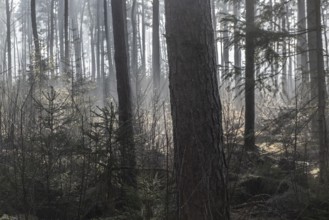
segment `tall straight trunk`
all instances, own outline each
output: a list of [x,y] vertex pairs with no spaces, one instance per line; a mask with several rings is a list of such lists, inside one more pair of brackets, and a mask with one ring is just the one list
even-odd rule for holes
[[[81,56],[82,58],[81,45],[82,43],[79,34],[79,30],[78,26],[77,15],[76,13],[72,13],[72,17],[71,19],[72,25],[73,41],[75,57],[75,61],[76,75],[77,80],[80,81],[82,80],[82,62]],[[73,1],[72,4],[70,5],[73,5]]]
[[[293,76],[293,72],[294,58],[295,58],[292,54],[293,49],[292,44],[289,43],[287,47],[288,53],[288,59],[289,63],[288,67],[287,86],[287,90],[289,99],[290,99],[295,96],[296,93],[294,93],[295,89],[294,87]],[[287,12],[285,16],[286,16],[287,24],[287,30],[289,34],[291,30],[291,24],[289,18],[289,11],[292,5],[288,4],[286,6],[286,12]]]
[[131,15],[132,38],[131,53],[131,70],[132,76],[135,80],[135,90],[136,88],[135,94],[137,99],[141,98],[139,97],[141,93],[140,82],[141,78],[140,80],[138,69],[138,54],[137,35],[137,1],[135,0],[133,0],[132,4]]
[[27,19],[29,16],[27,12],[28,10],[28,4],[26,1],[23,5],[21,13],[22,18],[24,18],[22,21],[22,32],[21,36],[22,42],[22,73],[23,81],[27,80],[26,79],[27,61],[27,50],[28,26],[28,19]]
[[226,169],[223,148],[221,105],[218,88],[214,42],[214,36],[211,17],[210,1],[190,0],[166,0],[166,33],[168,49],[169,72],[171,105],[172,109],[175,155],[175,166],[178,206],[178,220],[225,220],[229,219],[228,195],[226,185]]
[[235,72],[234,70],[235,78],[235,96],[239,96],[240,92],[241,76],[241,51],[239,45],[239,31],[237,25],[240,18],[240,0],[234,0],[233,4],[234,10],[234,15],[236,20],[234,24],[234,66]]
[[59,4],[58,11],[58,26],[59,34],[58,32],[59,44],[59,50],[60,68],[60,73],[63,74],[64,74],[65,66],[65,55],[64,38],[64,12],[65,10],[64,3],[63,1],[59,1],[58,4]]
[[[325,54],[329,55],[329,51],[328,38],[327,31],[328,23],[326,17],[327,19],[327,14],[324,13],[328,10],[328,6],[326,9],[322,9],[321,12],[322,16],[323,28],[324,35],[323,33],[325,45],[324,44],[325,49],[324,47]],[[327,57],[326,55],[325,64],[325,68],[328,68],[329,66],[329,62],[328,55]]]
[[144,0],[142,0],[142,44],[141,48],[142,60],[142,74],[146,75],[145,74],[146,72],[146,31],[145,16],[145,4]]
[[[218,50],[217,37],[218,39],[217,30],[217,20],[218,22],[217,18],[216,9],[218,1],[219,0],[211,0],[211,9],[212,23],[214,34],[214,44],[216,60],[216,62],[217,66],[219,61],[218,58]],[[220,83],[220,78],[219,81]]]
[[100,43],[99,41],[100,45],[101,61],[101,72],[102,82],[102,86],[103,92],[102,90],[103,102],[104,107],[107,103],[108,93],[108,88],[107,75],[105,69],[105,53],[104,38],[105,40],[104,34],[104,30],[103,28],[101,32]]
[[106,49],[107,50],[106,52],[108,60],[109,71],[108,80],[108,84],[111,79],[111,75],[115,72],[113,71],[112,54],[111,46],[110,33],[109,27],[108,14],[108,7],[107,0],[104,0],[103,4],[104,10],[104,21],[105,31]]
[[117,87],[119,107],[119,123],[120,127],[119,132],[119,140],[120,146],[122,167],[127,168],[127,169],[122,170],[122,180],[124,185],[136,188],[137,185],[135,168],[136,164],[133,126],[132,106],[131,91],[129,73],[129,63],[127,39],[126,12],[125,14],[126,6],[125,1],[119,0],[112,0],[112,14],[115,56],[115,61],[117,80]]
[[327,94],[326,96],[325,75],[324,67],[323,48],[322,41],[321,18],[321,0],[307,0],[307,13],[308,35],[309,57],[310,64],[311,84],[311,88],[312,102],[316,107],[317,110],[316,113],[317,118],[314,121],[313,132],[315,140],[317,140],[319,145],[319,155],[320,173],[319,177],[320,183],[328,183],[329,179],[328,166],[328,149],[327,130],[325,112],[326,102]]
[[36,7],[35,0],[31,0],[31,23],[33,36],[33,40],[35,49],[35,69],[36,78],[37,76],[40,80],[41,78],[41,54],[39,42],[37,27],[36,18]]
[[69,58],[70,53],[69,42],[69,25],[68,21],[69,11],[69,7],[68,0],[64,0],[64,48],[65,52],[64,59],[64,73],[68,75],[70,71],[69,70],[70,59]]
[[[289,100],[288,88],[287,83],[287,45],[286,41],[283,41],[282,46],[282,54],[284,58],[284,62],[282,64],[282,73],[281,82],[283,97],[287,98]],[[287,8],[288,7],[284,6],[284,13],[282,17],[281,18],[281,31],[283,32],[287,32],[286,25],[287,27],[287,23],[286,14],[288,13]],[[287,3],[283,0],[281,0],[281,3],[284,5]]]
[[6,14],[7,22],[6,20],[7,32],[7,57],[8,65],[7,63],[8,79],[8,83],[10,87],[12,84],[12,65],[11,48],[11,16],[10,5],[9,0],[6,0]]
[[[223,21],[223,61],[224,63],[222,64],[224,68],[224,73],[222,77],[227,75],[228,73],[229,75],[229,36],[228,23],[227,21]],[[223,0],[223,10],[224,16],[228,16],[228,4],[229,4],[227,0]]]
[[152,47],[152,61],[153,81],[153,86],[155,98],[158,98],[160,91],[160,73],[161,69],[160,58],[160,45],[159,24],[159,0],[153,0],[153,22]]
[[304,98],[304,102],[308,102],[310,97],[308,93],[309,77],[308,67],[307,62],[307,45],[306,24],[306,9],[305,0],[298,0],[298,31],[299,35],[297,37],[297,52],[298,56],[297,61],[297,68],[300,74],[301,78],[301,96],[303,100]]
[[102,4],[101,5],[101,1],[98,0],[96,4],[96,15],[97,13],[96,20],[96,36],[97,42],[95,42],[96,50],[96,55],[95,53],[96,59],[96,68],[97,72],[96,76],[97,78],[97,82],[100,82],[101,76],[101,53],[100,49],[101,35],[101,19],[100,8]]
[[245,74],[245,120],[244,143],[247,150],[255,150],[255,63],[255,45],[254,40],[256,32],[255,23],[255,0],[246,0],[246,42],[245,57],[246,61]]
[[49,43],[50,59],[50,63],[51,77],[54,78],[55,74],[55,69],[54,61],[55,63],[54,56],[54,33],[55,29],[54,22],[54,10],[55,0],[51,0],[50,13],[50,30]]
[[91,6],[89,3],[88,10],[88,11],[91,22],[89,29],[90,31],[90,42],[91,60],[91,77],[92,81],[95,81],[96,66],[95,55],[95,43],[94,30],[95,32],[94,23],[93,19],[94,20],[91,10]]
[[82,73],[83,73],[82,77],[85,78],[86,78],[86,66],[84,48],[84,39],[83,35],[84,31],[84,27],[83,23],[84,19],[86,4],[87,0],[84,0],[83,3],[80,19],[80,33],[81,49],[81,55],[82,69]]

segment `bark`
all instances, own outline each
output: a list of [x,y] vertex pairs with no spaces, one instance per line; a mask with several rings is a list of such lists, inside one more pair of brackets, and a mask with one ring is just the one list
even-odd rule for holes
[[246,60],[245,75],[245,120],[244,143],[247,150],[255,150],[255,63],[255,45],[254,41],[255,35],[255,23],[254,19],[255,9],[255,0],[246,0],[246,45],[245,54]]
[[64,48],[65,52],[64,59],[64,72],[67,76],[68,75],[70,71],[69,70],[69,64],[70,60],[69,57],[70,53],[69,49],[69,26],[68,22],[69,10],[68,0],[65,0],[64,3]]
[[141,93],[140,78],[138,70],[138,56],[137,37],[137,1],[135,0],[133,0],[132,4],[131,15],[132,38],[131,53],[131,68],[132,76],[135,80],[136,98],[139,99],[139,97]]
[[92,81],[95,81],[96,63],[95,54],[95,45],[94,32],[95,30],[94,25],[95,27],[94,22],[91,10],[91,6],[89,2],[89,4],[88,11],[91,22],[89,23],[91,23],[89,28],[90,32],[90,41],[91,59],[91,77]]
[[[229,75],[229,36],[228,23],[227,21],[223,21],[223,58],[223,62],[225,62],[221,65],[224,67],[224,71],[222,77],[224,76],[225,77],[228,73]],[[224,16],[228,16],[228,5],[227,7],[228,2],[225,0],[223,2],[223,10]]]
[[[284,60],[282,64],[282,75],[281,82],[283,97],[288,99],[289,100],[288,86],[287,79],[287,45],[286,41],[283,41],[282,46],[282,54],[284,58]],[[284,6],[285,10],[283,12],[281,19],[281,31],[283,32],[287,32],[286,26],[287,28],[287,23],[288,19],[286,19],[286,14],[288,13],[287,8],[285,4],[286,4],[284,0],[281,0],[281,2]]]
[[123,167],[127,167],[129,168],[122,171],[122,180],[124,185],[133,187],[137,186],[135,169],[136,163],[135,154],[134,137],[132,119],[133,121],[132,113],[131,90],[129,76],[129,62],[127,44],[127,40],[126,19],[125,12],[126,8],[125,1],[119,0],[112,0],[113,32],[114,37],[115,61],[117,80],[117,87],[119,107],[119,123],[120,127],[119,132],[119,140],[122,160],[121,162]]
[[[211,9],[212,23],[214,34],[214,44],[216,60],[216,62],[217,66],[219,61],[218,58],[218,52],[217,37],[218,39],[217,30],[217,23],[218,19],[217,18],[216,9],[218,1],[219,0],[212,0],[211,3]],[[219,83],[220,81],[222,79],[219,79]]]
[[298,31],[299,35],[297,37],[297,52],[298,56],[297,61],[297,69],[299,70],[301,77],[301,95],[304,102],[307,102],[309,99],[308,91],[309,77],[307,61],[307,45],[306,24],[306,13],[305,0],[298,0]]
[[82,62],[81,56],[82,58],[81,45],[82,43],[79,35],[79,31],[77,19],[77,16],[74,12],[74,14],[72,17],[72,24],[73,42],[74,46],[75,60],[76,76],[77,80],[81,82],[82,78],[82,67],[81,60]]
[[63,1],[59,1],[59,6],[58,19],[59,41],[60,59],[60,73],[62,74],[64,73],[65,65],[65,55],[64,38],[64,3]]
[[[237,25],[237,23],[240,18],[240,1],[238,0],[234,0],[234,14],[236,21],[234,27],[235,28],[234,35],[234,59],[235,79],[235,93],[236,97],[239,96],[240,92],[241,76],[241,51],[239,47],[239,31]],[[238,103],[240,103],[240,99],[238,99]]]
[[109,84],[109,81],[111,81],[111,75],[114,73],[112,59],[112,54],[111,45],[110,34],[108,18],[108,7],[107,0],[104,0],[103,4],[104,10],[104,19],[105,33],[106,47],[107,51],[106,52],[108,60],[109,71],[109,75],[107,80]]
[[153,25],[152,46],[152,60],[153,80],[153,86],[155,98],[158,98],[160,91],[160,73],[161,69],[160,58],[160,46],[159,25],[159,0],[153,0]]
[[54,56],[54,29],[55,31],[54,22],[54,10],[55,0],[51,0],[50,13],[50,31],[49,42],[50,60],[49,58],[51,73],[51,77],[54,78],[55,74],[55,68],[54,61],[55,63]]
[[[36,7],[35,0],[31,0],[31,21],[32,27],[33,39],[35,50],[35,74],[36,76],[40,81],[41,77],[41,54],[38,35],[37,29],[36,16]],[[34,80],[34,78],[32,78],[32,83]]]
[[311,84],[311,89],[312,103],[316,108],[316,118],[313,122],[313,138],[318,142],[319,146],[319,156],[320,172],[319,177],[320,183],[328,183],[329,178],[328,171],[328,149],[327,130],[325,112],[326,101],[327,95],[326,96],[325,77],[324,65],[323,50],[322,40],[321,19],[321,0],[307,0],[307,13],[308,35],[309,57],[310,64]]
[[144,74],[145,76],[146,70],[146,52],[145,54],[146,48],[146,31],[145,16],[145,5],[144,0],[142,0],[142,48],[141,52],[142,56],[142,74]]
[[96,59],[96,63],[97,71],[96,78],[97,76],[97,81],[99,84],[101,77],[101,45],[100,47],[101,39],[101,34],[102,36],[101,29],[101,19],[100,8],[102,4],[101,5],[101,1],[97,1],[96,6],[96,15],[97,13],[96,20],[96,32],[97,42],[95,43],[96,47],[96,55],[95,53]]
[[7,20],[6,24],[7,28],[7,54],[8,60],[7,58],[8,63],[7,67],[8,75],[8,83],[10,87],[12,84],[12,65],[11,48],[11,16],[10,5],[9,0],[6,0],[6,16]]
[[229,218],[228,195],[226,185],[226,169],[223,148],[221,105],[218,89],[214,41],[214,36],[211,17],[210,1],[190,0],[165,0],[166,10],[166,26],[168,50],[170,89],[172,111],[175,154],[175,163],[178,209],[178,219],[185,220],[224,220]]

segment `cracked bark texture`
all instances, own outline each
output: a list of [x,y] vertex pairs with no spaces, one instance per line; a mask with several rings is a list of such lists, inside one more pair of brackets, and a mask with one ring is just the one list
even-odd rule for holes
[[219,219],[224,220],[229,219],[228,194],[226,184],[226,170],[225,159],[223,151],[221,107],[217,79],[213,30],[211,16],[210,1],[200,0],[166,0],[166,34],[168,47],[170,91],[172,111],[175,152],[175,168],[177,185],[178,219],[185,220],[206,220]]

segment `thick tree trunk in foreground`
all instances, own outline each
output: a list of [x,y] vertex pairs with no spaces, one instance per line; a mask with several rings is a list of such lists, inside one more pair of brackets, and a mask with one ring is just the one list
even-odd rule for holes
[[213,28],[212,29],[210,2],[197,0],[166,0],[166,24],[169,62],[170,70],[170,87],[173,123],[175,152],[175,164],[178,198],[178,219],[187,220],[224,220],[229,219],[228,197],[226,185],[226,168],[223,150],[221,118],[221,107],[216,74],[216,69]]
[[134,169],[136,164],[135,153],[135,149],[133,137],[132,110],[131,97],[131,90],[129,76],[129,61],[127,51],[127,42],[125,14],[125,2],[121,0],[112,0],[113,31],[114,37],[115,61],[117,80],[117,87],[119,106],[119,122],[120,126],[119,137],[119,142],[121,146],[121,153],[123,170],[122,171],[122,178],[123,184],[127,186],[136,187],[136,172]]
[[328,173],[328,149],[327,130],[325,113],[326,101],[326,96],[325,75],[324,66],[323,49],[322,42],[321,19],[321,0],[307,0],[307,10],[308,34],[309,56],[310,69],[311,79],[311,93],[313,106],[316,106],[316,114],[317,118],[314,119],[312,131],[314,139],[318,142],[319,146],[319,155],[320,173],[319,177],[321,183],[328,183],[329,178]]
[[244,143],[247,150],[255,150],[255,63],[254,55],[255,53],[255,47],[254,43],[255,27],[254,17],[255,13],[255,0],[246,0],[246,44],[245,55],[246,59],[245,76],[245,120]]

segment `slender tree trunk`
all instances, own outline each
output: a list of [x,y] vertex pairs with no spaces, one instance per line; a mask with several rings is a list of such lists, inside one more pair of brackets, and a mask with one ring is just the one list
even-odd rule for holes
[[59,4],[58,15],[58,23],[59,37],[58,35],[59,41],[60,65],[60,74],[64,75],[65,67],[65,55],[64,38],[64,13],[65,9],[64,3],[63,1],[59,1],[58,4]]
[[[218,37],[217,30],[218,32],[217,27],[218,26],[217,23],[218,19],[217,18],[216,9],[218,1],[219,0],[211,0],[211,9],[212,23],[214,34],[214,44],[216,60],[216,64],[217,66],[219,62],[218,51],[218,46],[217,42]],[[220,83],[220,77],[218,77],[218,79]]]
[[221,104],[218,89],[214,41],[214,36],[211,17],[210,1],[190,0],[166,0],[166,33],[168,48],[169,70],[170,86],[175,152],[175,164],[178,207],[178,220],[224,220],[229,219],[228,193],[226,187],[226,169],[223,150]]
[[104,10],[104,19],[105,33],[106,47],[107,51],[106,52],[108,60],[109,71],[108,80],[107,78],[108,84],[112,79],[111,75],[114,73],[112,59],[112,54],[111,45],[110,34],[108,18],[108,7],[107,0],[104,0],[103,4]]
[[307,0],[307,12],[308,34],[309,56],[310,65],[311,83],[311,88],[312,102],[316,107],[316,115],[317,117],[314,121],[315,126],[313,126],[313,137],[318,141],[319,147],[319,155],[320,173],[319,177],[320,183],[328,183],[329,179],[328,166],[328,150],[327,129],[325,113],[326,102],[327,94],[326,96],[325,75],[324,67],[323,48],[322,41],[321,18],[321,0]]
[[32,27],[33,39],[35,50],[35,72],[36,76],[39,80],[42,78],[41,75],[41,54],[38,35],[37,29],[36,16],[36,9],[35,0],[31,0],[31,21]]
[[159,0],[153,0],[153,23],[152,48],[152,61],[153,81],[153,86],[155,98],[159,98],[158,97],[160,93],[160,73],[161,69],[160,58],[160,45],[159,24]]
[[54,33],[55,29],[54,22],[54,10],[55,0],[51,0],[50,13],[50,27],[49,46],[50,56],[49,63],[50,61],[51,78],[54,78],[55,76],[55,69],[54,61],[55,63],[54,54]]
[[70,60],[69,55],[70,57],[69,39],[69,25],[68,21],[69,11],[69,6],[68,1],[70,0],[64,0],[64,46],[65,50],[64,65],[64,71],[67,76],[70,74],[69,66],[70,64]]
[[234,10],[234,15],[236,20],[234,26],[234,55],[235,83],[235,95],[238,101],[236,102],[239,103],[241,102],[241,99],[237,97],[240,95],[241,75],[241,51],[239,47],[239,32],[237,24],[238,24],[238,20],[240,19],[240,0],[234,0],[233,4]]
[[132,76],[135,80],[135,90],[134,92],[137,100],[140,99],[141,91],[140,79],[138,69],[138,55],[137,36],[137,1],[135,0],[132,1],[131,18],[132,36],[131,55],[131,70]]
[[[282,46],[282,54],[284,58],[284,60],[282,64],[282,73],[281,82],[283,97],[288,99],[289,101],[289,96],[287,88],[288,88],[287,83],[287,59],[288,61],[287,54],[287,45],[286,41],[283,41]],[[284,6],[285,9],[281,18],[281,31],[283,32],[287,32],[286,25],[287,24],[286,13],[288,13],[288,11],[286,11],[286,5],[285,7],[286,2],[283,0],[281,0],[281,2]]]
[[125,169],[122,172],[122,180],[124,185],[136,188],[137,187],[135,165],[136,167],[135,151],[133,125],[131,90],[129,76],[129,61],[127,43],[126,17],[125,14],[126,6],[125,1],[119,0],[112,0],[113,32],[114,38],[115,60],[117,80],[117,86],[119,106],[119,123],[120,127],[119,132],[119,139],[122,162],[121,160],[122,165]]
[[306,11],[305,0],[298,0],[298,31],[299,35],[297,37],[297,52],[298,56],[297,61],[297,68],[300,73],[301,79],[301,96],[304,102],[308,102],[310,97],[308,93],[309,77],[307,61],[307,45],[306,24]]
[[145,75],[146,73],[146,31],[145,16],[145,4],[144,0],[142,0],[142,44],[141,48],[142,48],[141,52],[142,56],[142,74]]
[[[225,75],[229,74],[229,36],[228,23],[227,21],[223,21],[223,61],[224,63],[222,64],[224,68],[223,75],[223,76],[227,76]],[[228,1],[224,0],[223,1],[223,10],[224,16],[228,16]]]
[[8,84],[10,88],[12,84],[12,64],[11,49],[12,45],[11,47],[11,12],[9,0],[6,0],[6,16],[7,20],[6,24],[7,28],[7,57],[8,65],[7,63],[8,79]]
[[90,3],[88,9],[89,16],[91,20],[91,24],[89,28],[90,32],[90,41],[91,59],[91,77],[92,81],[95,81],[96,66],[95,51],[95,43],[94,30],[95,32],[93,17],[91,12],[91,8]]
[[254,40],[256,32],[254,17],[255,13],[255,0],[246,0],[246,45],[245,54],[246,60],[245,75],[245,120],[244,143],[247,150],[255,150],[255,63],[255,58],[254,60],[255,52],[255,45]]
[[101,17],[100,8],[102,4],[101,5],[101,1],[98,0],[96,4],[96,15],[97,13],[96,20],[96,36],[97,42],[95,42],[96,50],[96,55],[95,53],[96,59],[96,66],[97,72],[96,76],[97,80],[97,83],[100,83],[101,75],[101,53],[100,49],[101,35]]
[[82,56],[81,51],[81,43],[82,43],[79,35],[79,31],[77,19],[77,15],[75,13],[72,17],[72,27],[73,39],[75,58],[76,76],[77,80],[81,82],[82,78],[82,68],[81,59]]

